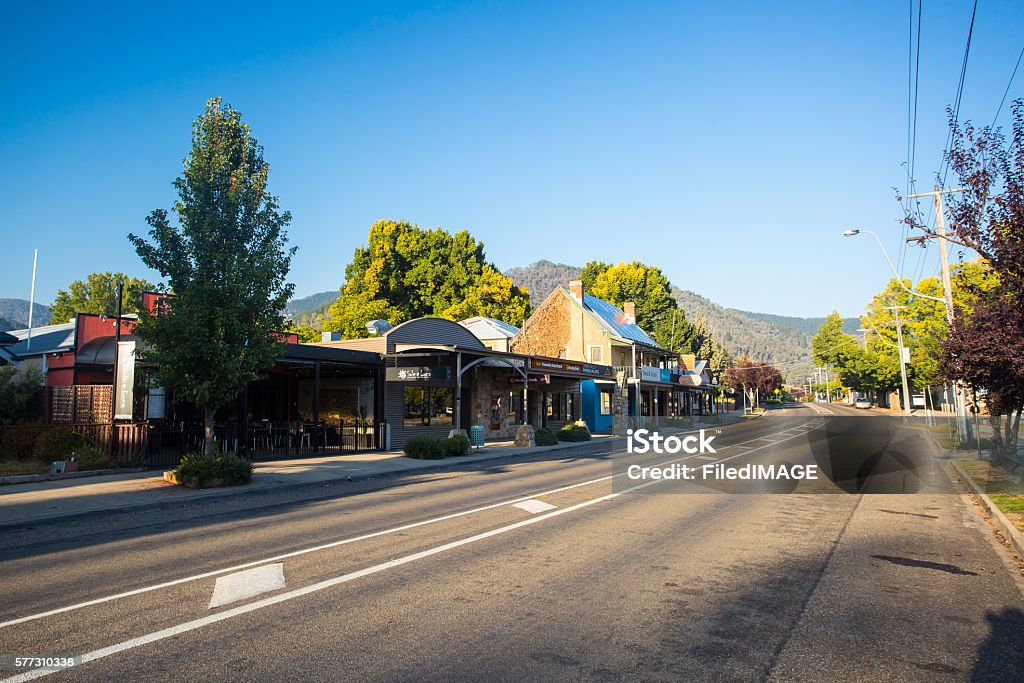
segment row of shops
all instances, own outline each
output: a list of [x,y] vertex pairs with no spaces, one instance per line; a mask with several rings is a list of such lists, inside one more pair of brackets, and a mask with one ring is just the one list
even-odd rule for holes
[[[577,282],[553,292],[521,329],[485,317],[456,322],[438,318],[414,319],[393,327],[382,321],[374,321],[377,334],[368,338],[343,340],[327,332],[319,343],[299,344],[293,338],[282,342],[282,358],[232,404],[217,412],[218,431],[225,448],[276,457],[334,450],[399,449],[413,435],[447,436],[451,431],[481,425],[487,439],[511,440],[523,423],[554,431],[581,419],[595,433],[624,433],[627,428],[712,410],[712,380],[702,361],[665,351],[637,326],[629,303],[622,309],[585,294]],[[150,444],[151,450],[187,448],[187,426],[201,422],[197,409],[174,401],[171,394],[149,384],[144,367],[134,368],[132,322],[122,318],[120,331],[115,322],[83,314],[67,325],[36,329],[30,347],[24,331],[16,331],[0,349],[0,358],[40,366],[52,396],[78,395],[65,389],[70,386],[118,384],[111,418],[181,431],[180,443]],[[48,402],[50,422],[79,421],[81,413],[71,406],[55,412],[63,399]]]

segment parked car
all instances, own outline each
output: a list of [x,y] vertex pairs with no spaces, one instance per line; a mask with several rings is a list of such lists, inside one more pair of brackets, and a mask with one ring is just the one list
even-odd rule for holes
[[854,408],[859,409],[870,409],[872,406],[870,399],[864,397],[860,397],[855,400],[854,404]]

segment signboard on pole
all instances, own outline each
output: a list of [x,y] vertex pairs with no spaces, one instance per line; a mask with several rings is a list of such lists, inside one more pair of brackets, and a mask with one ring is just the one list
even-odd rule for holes
[[116,371],[117,379],[115,389],[115,399],[114,420],[129,420],[133,419],[135,367],[135,359],[136,341],[122,341],[117,343]]

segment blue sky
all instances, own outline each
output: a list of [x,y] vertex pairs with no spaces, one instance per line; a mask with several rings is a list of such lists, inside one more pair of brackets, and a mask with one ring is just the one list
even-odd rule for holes
[[[149,211],[173,203],[172,182],[190,145],[190,125],[208,97],[219,95],[243,112],[271,163],[271,189],[295,218],[288,233],[299,250],[290,273],[298,296],[338,287],[350,257],[375,219],[390,218],[474,233],[500,269],[544,259],[581,265],[588,260],[640,260],[660,266],[673,282],[730,307],[792,315],[857,314],[887,279],[888,268],[874,243],[839,237],[848,226],[874,229],[908,273],[934,273],[938,251],[900,253],[900,209],[891,187],[904,187],[907,150],[908,3],[413,3],[237,4],[225,4],[6,3],[0,35],[4,103],[0,110],[0,297],[29,297],[32,249],[40,247],[37,301],[50,302],[58,289],[94,271],[115,270],[149,276],[125,237],[144,230]],[[926,2],[922,17],[916,175],[922,188],[930,187],[946,140],[945,107],[955,96],[972,2]],[[979,1],[960,117],[990,123],[1024,42],[1024,3]],[[1024,96],[1024,66],[1008,98]]]

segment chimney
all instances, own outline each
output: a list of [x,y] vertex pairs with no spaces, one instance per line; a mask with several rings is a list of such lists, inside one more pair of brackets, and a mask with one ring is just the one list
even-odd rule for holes
[[623,305],[623,311],[625,315],[626,323],[631,324],[636,324],[635,303],[633,302],[625,302]]
[[322,342],[340,341],[342,335],[338,332],[322,332]]
[[582,303],[583,299],[583,284],[581,280],[574,280],[569,282],[569,290],[573,298]]

